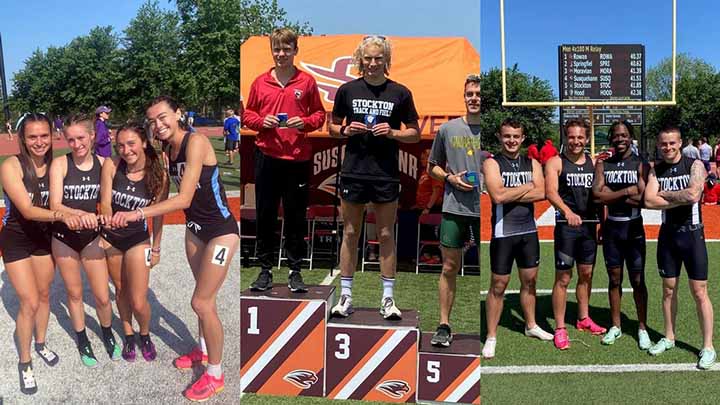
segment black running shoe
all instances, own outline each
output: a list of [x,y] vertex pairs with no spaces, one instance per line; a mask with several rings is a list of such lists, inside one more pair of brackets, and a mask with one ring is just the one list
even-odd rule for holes
[[113,361],[119,361],[122,357],[122,351],[120,347],[116,342],[114,337],[111,333],[107,338],[103,338],[103,344],[106,352]]
[[291,271],[288,280],[288,286],[291,292],[298,293],[304,293],[308,291],[306,286],[303,281],[301,273],[298,271]]
[[36,352],[47,365],[51,367],[57,365],[59,361],[59,356],[47,346],[47,343],[35,343],[35,348]]
[[272,277],[272,273],[269,271],[261,271],[257,278],[251,285],[251,291],[265,291],[272,288],[273,282]]
[[445,324],[441,324],[437,329],[433,336],[430,343],[434,346],[443,347],[449,347],[452,341],[452,334],[449,325]]
[[95,356],[90,343],[88,342],[83,345],[78,347],[78,351],[79,351],[82,363],[87,367],[92,368],[97,366],[98,362]]
[[19,363],[18,366],[20,390],[23,394],[30,395],[37,393],[37,386],[32,367],[32,362],[27,363]]

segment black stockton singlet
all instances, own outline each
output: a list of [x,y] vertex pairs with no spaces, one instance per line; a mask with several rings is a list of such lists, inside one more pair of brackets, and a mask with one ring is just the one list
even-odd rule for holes
[[[194,222],[200,224],[215,224],[227,222],[229,220],[235,221],[228,207],[227,199],[223,184],[220,178],[217,164],[212,166],[203,165],[200,177],[190,206],[184,210],[187,223]],[[168,147],[168,154],[170,161],[169,170],[169,174],[175,184],[179,188],[185,170],[186,160],[186,147],[190,137],[190,133],[186,133],[183,139],[177,158],[173,161]]]
[[[534,232],[537,230],[534,215],[534,203],[512,202],[503,204],[492,204],[492,211],[491,222],[493,227],[492,238],[499,238]],[[515,188],[527,183],[532,182],[532,161],[524,156],[520,156],[516,159],[510,159],[503,154],[499,154],[494,157],[498,164],[504,187],[509,188]]]
[[[678,162],[673,164],[662,161],[655,165],[655,172],[659,185],[659,191],[679,191],[688,187],[690,182],[691,167],[693,164],[694,160],[683,155]],[[702,217],[699,201],[693,204],[680,206],[668,209],[662,210],[662,223],[675,226],[692,225],[696,225],[702,223]]]
[[[585,153],[585,161],[581,166],[569,160],[564,153],[560,155],[561,159],[561,171],[558,181],[558,192],[562,200],[570,209],[574,213],[578,215],[585,220],[597,220],[595,207],[592,197],[592,186],[594,178],[594,166],[589,155]],[[556,209],[556,219],[565,219],[560,211]]]
[[[44,223],[25,219],[19,211],[15,209],[8,195],[4,192],[4,197],[6,210],[2,220],[4,227],[14,231],[30,234],[47,233],[48,225]],[[44,176],[38,179],[38,186],[40,193],[40,207],[45,208],[49,208],[49,167]],[[23,183],[32,202],[34,197],[33,188],[29,178],[23,176]]]
[[[623,159],[620,155],[615,155],[603,162],[603,173],[606,186],[614,191],[637,185],[640,177],[640,168],[643,163],[641,158],[634,154],[630,154],[628,158]],[[607,205],[608,209],[608,219],[618,221],[626,221],[638,218],[642,215],[639,207],[630,205],[621,200]]]
[[67,161],[67,171],[64,179],[62,204],[67,207],[84,211],[90,213],[97,213],[97,204],[100,198],[101,164],[96,155],[92,153],[93,161],[93,165],[91,169],[87,171],[80,170],[75,164],[71,152],[66,155]]
[[[131,181],[127,176],[127,166],[125,160],[120,160],[115,174],[113,178],[112,189],[112,198],[111,207],[113,212],[133,211],[148,206],[152,201],[153,197],[147,188],[145,180],[147,174],[140,181]],[[147,231],[147,223],[145,219],[128,223],[127,227],[118,229],[111,231],[117,236],[133,234],[137,232],[143,232]]]

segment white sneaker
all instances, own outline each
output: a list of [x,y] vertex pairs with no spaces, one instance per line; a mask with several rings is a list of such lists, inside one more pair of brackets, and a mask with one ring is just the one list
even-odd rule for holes
[[381,303],[380,313],[384,319],[391,320],[401,320],[401,311],[396,307],[393,297],[384,297]]
[[347,317],[354,312],[352,304],[352,297],[349,295],[341,295],[339,302],[331,309],[331,315],[343,317]]
[[525,335],[529,337],[534,337],[544,341],[551,341],[554,339],[554,335],[543,330],[536,324],[533,328],[529,329],[525,326]]
[[495,357],[495,353],[496,345],[497,341],[495,337],[491,338],[487,338],[485,342],[484,346],[482,350],[482,357],[485,359],[490,359]]

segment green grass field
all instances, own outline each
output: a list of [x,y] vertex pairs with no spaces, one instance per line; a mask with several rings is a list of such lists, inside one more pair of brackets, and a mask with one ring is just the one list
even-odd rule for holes
[[[523,333],[524,324],[518,294],[507,295],[498,333],[496,358],[483,361],[483,366],[637,364],[695,363],[702,341],[693,300],[688,289],[686,273],[682,273],[680,286],[675,348],[655,358],[637,348],[637,322],[632,293],[624,293],[622,307],[623,337],[611,346],[600,345],[600,337],[578,332],[574,327],[577,314],[575,295],[569,293],[566,320],[572,348],[562,352],[554,348],[552,342],[543,342],[525,337]],[[583,403],[651,403],[661,400],[665,403],[677,404],[682,403],[715,404],[720,393],[720,371],[706,372],[647,372],[627,373],[523,374],[515,375],[489,374],[483,375],[482,397],[485,404],[501,404],[558,402],[562,398],[567,401]],[[646,280],[649,295],[648,312],[648,327],[652,341],[656,341],[662,336],[663,326],[661,307],[661,280],[656,270],[656,242],[647,242]],[[720,312],[720,285],[717,281],[717,267],[712,265],[720,260],[719,242],[707,243],[710,261],[709,292],[716,314],[716,325]],[[537,285],[537,289],[551,289],[554,281],[553,258],[553,243],[541,243],[541,268]],[[592,294],[590,302],[590,315],[598,324],[608,327],[610,323],[609,305],[606,292]],[[550,294],[538,294],[536,314],[538,322],[545,330],[552,331],[554,324]],[[607,278],[600,248],[592,288],[607,288]],[[486,245],[482,245],[482,290],[487,290],[489,283],[489,258]],[[519,289],[519,281],[514,269],[509,289]],[[575,276],[569,288],[575,288]],[[629,287],[629,282],[625,279],[623,287]],[[482,311],[486,307],[482,296]]]
[[[670,404],[715,404],[720,393],[720,372],[652,372],[626,373],[500,374],[485,374],[482,378],[482,404],[528,404],[566,402],[570,403],[639,404],[660,402]],[[577,310],[574,294],[569,294],[566,318],[572,348],[563,352],[557,351],[551,343],[527,338],[523,335],[522,313],[517,293],[507,295],[499,332],[496,359],[483,361],[483,367],[542,365],[597,365],[695,363],[702,343],[694,304],[687,285],[687,275],[682,273],[677,324],[677,347],[658,357],[653,357],[637,349],[637,324],[632,293],[624,292],[622,311],[624,336],[611,347],[601,346],[599,337],[577,332],[574,327]],[[489,256],[486,243],[481,248],[482,275],[460,278],[452,322],[455,332],[477,333],[480,328],[480,314],[484,318],[484,296],[479,294],[489,286]],[[401,308],[417,308],[421,314],[421,328],[425,331],[433,331],[437,323],[437,274],[400,272],[396,288],[396,297]],[[663,326],[661,310],[661,281],[656,270],[656,243],[648,242],[646,280],[649,292],[648,325],[651,338],[654,342],[661,337]],[[374,272],[356,273],[353,298],[355,306],[378,307],[380,297],[379,273]],[[711,266],[709,292],[715,308],[717,325],[720,316],[720,285],[717,281],[717,267],[712,265],[720,260],[720,242],[707,243]],[[552,243],[541,243],[541,268],[537,288],[551,290],[554,278]],[[287,398],[250,395],[242,397],[242,404],[331,404],[330,400],[318,398]],[[603,292],[591,295],[591,317],[599,324],[609,327],[610,321],[607,293]],[[552,331],[554,324],[549,294],[538,294],[537,319],[542,328]],[[600,247],[592,288],[607,288],[607,277]],[[257,275],[258,268],[242,268],[241,273],[241,289],[247,288]],[[307,283],[319,283],[327,274],[327,268],[303,273]],[[276,284],[286,282],[287,269],[274,272]],[[514,269],[509,289],[519,290],[518,274]],[[576,280],[574,276],[570,288],[574,288]],[[625,279],[623,287],[630,287]]]
[[[224,164],[227,160],[224,149],[224,138],[218,137],[209,137],[210,140],[213,146],[219,166],[220,174],[224,184],[226,191],[235,191],[240,190],[240,173],[239,156],[235,156],[234,162],[232,166]],[[69,152],[69,148],[53,149],[53,155],[57,157],[65,154]],[[171,181],[170,188],[171,186],[170,192],[172,193],[177,191],[175,184]],[[0,165],[5,159],[9,156],[0,156]],[[2,192],[2,187],[0,184],[0,195]]]

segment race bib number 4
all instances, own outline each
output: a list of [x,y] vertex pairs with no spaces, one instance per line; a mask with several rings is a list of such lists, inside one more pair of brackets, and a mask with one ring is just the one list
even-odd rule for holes
[[229,248],[225,246],[220,245],[216,245],[212,256],[211,263],[216,265],[225,266],[229,250]]

